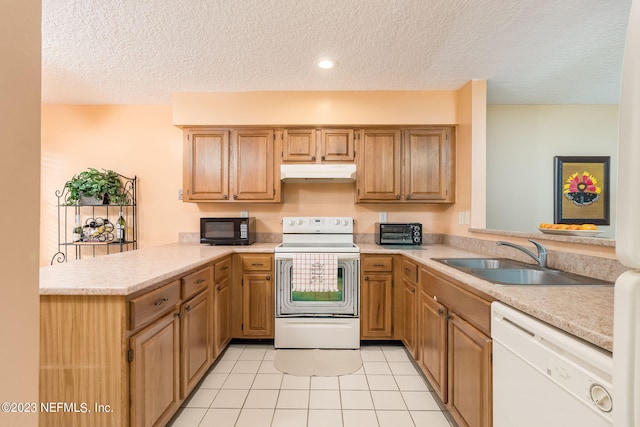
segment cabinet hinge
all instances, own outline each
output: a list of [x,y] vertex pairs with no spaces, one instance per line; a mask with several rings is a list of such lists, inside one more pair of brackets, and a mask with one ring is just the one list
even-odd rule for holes
[[242,278],[241,282],[241,286],[245,285],[244,284],[244,280]]
[[244,329],[244,325],[242,322],[241,327],[242,332]]
[[129,349],[128,352],[127,359],[128,357],[128,362],[132,362],[134,358],[134,353],[133,349]]
[[274,132],[273,137],[274,142],[276,139],[276,135]]
[[273,196],[277,195],[276,194],[276,190],[274,187],[273,192]]

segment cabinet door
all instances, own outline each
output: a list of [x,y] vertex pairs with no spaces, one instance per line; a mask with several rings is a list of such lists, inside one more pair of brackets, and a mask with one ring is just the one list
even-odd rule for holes
[[404,150],[404,196],[406,200],[454,202],[454,190],[453,179],[454,175],[449,129],[411,129],[405,131],[403,144]]
[[274,294],[271,273],[252,273],[243,275],[242,286],[243,290],[243,321],[242,326],[243,336],[250,337],[258,337],[273,338],[274,312]]
[[229,161],[229,132],[222,130],[210,130],[186,131],[184,145],[183,184],[184,188],[183,201],[222,200],[226,200],[229,196],[229,173],[228,169]]
[[232,170],[230,183],[231,187],[231,196],[233,200],[274,201],[279,197],[279,191],[276,195],[275,179],[274,150],[274,130],[255,130],[249,129],[247,130],[233,130],[231,140]]
[[185,399],[209,367],[211,362],[210,341],[211,332],[213,327],[209,321],[209,312],[211,308],[211,295],[208,289],[182,304],[181,309],[182,314],[181,329],[181,371],[182,375],[181,388],[181,398]]
[[179,394],[180,344],[179,340],[180,330],[180,322],[175,312],[171,312],[140,332],[130,338],[130,348],[134,354],[130,367],[131,405],[131,423],[135,426],[158,426],[165,425],[172,415],[178,408],[180,400]]
[[492,400],[492,383],[491,354],[492,350],[491,339],[456,315],[451,313],[448,326],[449,342],[448,348],[449,382],[448,408],[459,426],[480,427],[490,427],[492,422],[492,414],[491,410]]
[[338,161],[353,162],[355,158],[354,137],[354,129],[320,129],[320,142],[321,160],[333,162]]
[[405,346],[414,359],[416,358],[416,349],[417,351],[416,340],[417,314],[417,306],[418,294],[416,285],[406,280],[403,280],[403,342]]
[[316,129],[285,129],[283,132],[283,162],[316,162]]
[[369,274],[365,273],[363,279],[361,286],[361,338],[392,338],[392,274]]
[[447,309],[436,301],[432,296],[421,290],[419,299],[418,356],[418,363],[436,392],[443,402],[447,403]]
[[399,200],[401,196],[401,136],[400,131],[390,130],[361,130],[357,152],[358,159],[357,164],[357,201],[382,201]]
[[231,297],[230,292],[230,279],[228,276],[216,282],[215,289],[215,313],[214,311],[216,330],[216,344],[215,346],[216,356],[222,352],[230,340],[231,336],[230,321],[231,312],[230,311]]

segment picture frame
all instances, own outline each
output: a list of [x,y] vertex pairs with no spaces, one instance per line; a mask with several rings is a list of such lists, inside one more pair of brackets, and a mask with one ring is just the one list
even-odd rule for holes
[[554,156],[554,224],[581,224],[610,225],[610,156]]

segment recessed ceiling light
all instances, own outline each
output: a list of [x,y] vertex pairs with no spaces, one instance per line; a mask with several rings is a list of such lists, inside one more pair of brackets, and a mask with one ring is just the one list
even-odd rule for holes
[[334,63],[333,61],[328,59],[323,59],[325,60],[321,60],[318,62],[318,66],[323,69],[329,69],[333,68],[335,64]]

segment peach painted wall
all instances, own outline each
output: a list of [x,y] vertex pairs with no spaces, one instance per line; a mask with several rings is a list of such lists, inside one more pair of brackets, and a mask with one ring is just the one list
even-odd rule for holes
[[[38,402],[39,350],[39,323],[38,250],[39,240],[37,224],[39,223],[40,150],[41,48],[41,1],[28,0],[17,2],[0,2],[0,54],[5,65],[0,70],[0,136],[3,154],[0,158],[0,177],[3,183],[3,199],[0,220],[3,225],[3,238],[6,244],[2,252],[0,274],[0,392],[0,402]],[[10,412],[0,411],[0,426],[38,426],[38,412]]]
[[[356,233],[372,233],[380,211],[388,212],[388,221],[418,221],[423,223],[427,232],[449,232],[453,207],[449,205],[354,204],[354,184],[284,184],[283,189],[283,204],[244,204],[186,203],[178,200],[178,191],[182,186],[182,131],[173,124],[176,111],[169,106],[81,106],[44,105],[42,116],[42,188],[41,265],[47,265],[57,249],[56,205],[55,191],[61,189],[66,181],[75,174],[89,167],[112,169],[126,176],[136,175],[139,179],[139,235],[140,247],[148,247],[177,241],[179,231],[197,232],[199,218],[205,216],[232,216],[246,210],[258,219],[258,232],[279,232],[281,217],[291,215],[339,215],[356,217]],[[422,116],[422,124],[453,123],[456,119],[456,92],[416,93],[384,93],[379,103],[374,102],[375,98],[369,98],[368,103],[354,103],[355,112],[348,116],[346,107],[340,107],[342,122],[336,124],[363,122],[366,115],[362,111],[367,109],[373,112],[367,120],[370,125],[380,105],[389,105],[391,98],[399,109],[398,96],[405,94],[408,100],[402,108],[411,118],[413,124]],[[238,111],[238,116],[224,118],[235,124],[262,123],[256,115],[249,121]],[[308,116],[299,114],[288,124],[300,124],[303,119],[308,123],[315,122]],[[285,123],[286,115],[270,116],[276,123]],[[422,100],[419,114],[415,113],[418,103],[418,98]],[[287,105],[280,93],[279,98],[283,105]],[[393,121],[382,122],[378,116],[379,124],[388,124]],[[468,195],[460,194],[461,199],[469,199]],[[438,119],[428,120],[437,115]],[[340,103],[334,100],[334,106]]]

